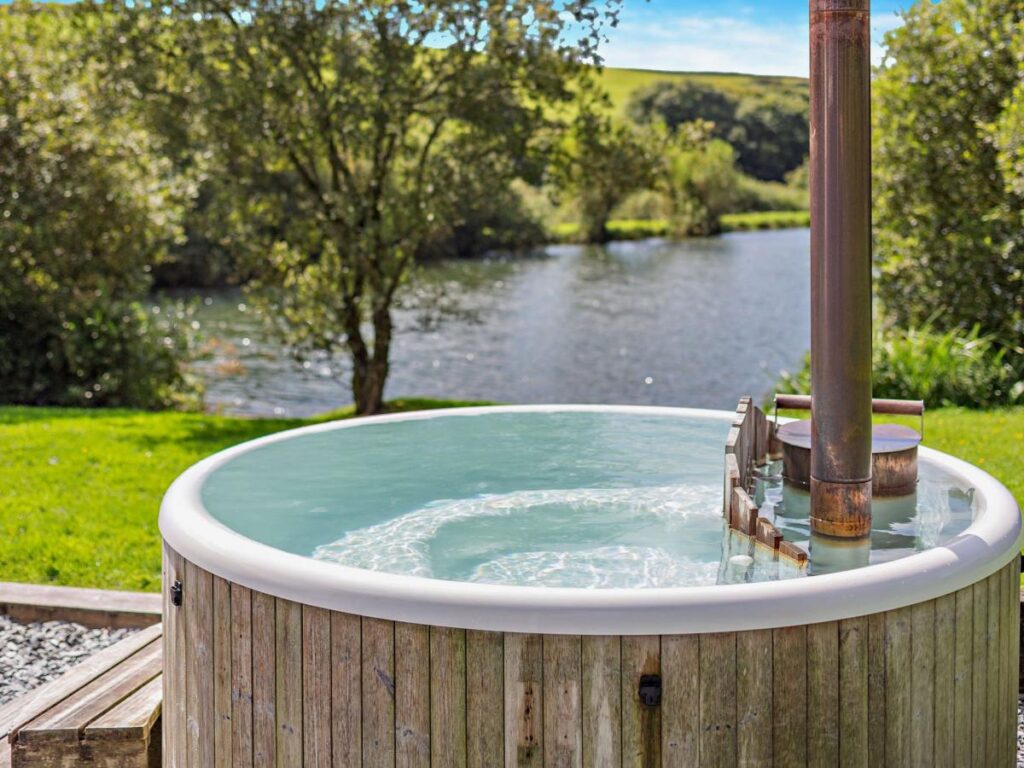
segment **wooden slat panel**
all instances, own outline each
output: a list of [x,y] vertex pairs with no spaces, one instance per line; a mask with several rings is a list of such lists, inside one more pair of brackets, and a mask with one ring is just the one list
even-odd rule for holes
[[276,758],[278,768],[287,768],[301,765],[303,749],[302,722],[303,718],[302,631],[302,604],[280,598],[276,598],[276,627],[275,642],[276,664],[276,713],[277,725]]
[[231,584],[231,688],[232,710],[232,763],[235,768],[251,768],[253,761],[253,721],[252,648],[253,636],[251,591],[237,584]]
[[868,671],[869,621],[866,616],[840,621],[839,629],[839,763],[842,768],[866,768],[869,762],[869,711],[868,707],[869,681]]
[[398,768],[430,767],[430,663],[429,626],[395,622],[395,682],[396,702],[395,706],[396,764]]
[[[185,640],[182,608],[171,605],[170,590],[175,581],[185,582],[184,561],[179,555],[164,543],[163,548],[163,561],[164,641],[164,663],[163,668],[164,694],[162,740],[164,762],[171,768],[185,768],[186,761],[185,730],[186,707]],[[0,732],[2,732],[2,721],[0,721]]]
[[934,666],[935,684],[934,735],[934,766],[954,766],[954,736],[956,728],[960,727],[954,717],[956,625],[956,594],[952,593],[935,600],[935,662]]
[[981,768],[987,765],[986,744],[987,690],[987,636],[989,616],[988,609],[988,594],[987,583],[983,581],[973,585],[973,625],[972,684],[972,738],[971,765]]
[[734,766],[737,760],[736,721],[737,704],[736,697],[737,674],[736,643],[736,633],[712,633],[699,635],[700,686],[699,690],[700,712],[700,759],[703,764],[721,766]]
[[967,766],[971,765],[973,696],[972,687],[973,665],[973,587],[968,587],[955,593],[955,640],[953,714],[956,727],[953,733],[953,764],[957,766]]
[[332,759],[331,736],[331,681],[328,672],[331,662],[331,618],[328,610],[303,604],[301,608],[302,634],[302,718],[303,768],[330,768]]
[[430,702],[431,766],[435,768],[466,768],[466,647],[465,630],[437,627],[430,627]]
[[1005,566],[997,572],[999,591],[999,613],[998,672],[998,695],[996,701],[997,735],[996,758],[998,764],[1011,765],[1013,756],[1009,750],[1009,731],[1012,724],[1009,717],[1007,689],[1012,675],[1007,655],[1010,647],[1009,640],[1010,631],[1008,598],[1009,590],[1009,568]]
[[773,758],[775,766],[796,766],[805,765],[807,761],[807,672],[806,668],[807,638],[806,627],[799,626],[773,629],[773,673],[774,679],[773,702]]
[[253,761],[255,768],[268,768],[276,764],[276,660],[275,647],[276,625],[276,599],[260,592],[252,592],[252,643],[253,725]]
[[500,632],[466,631],[467,699],[467,763],[470,768],[480,768],[504,765],[504,649],[503,636]]
[[935,642],[935,605],[933,600],[911,606],[911,699],[910,750],[911,764],[928,768],[934,765]]
[[152,727],[161,713],[163,677],[158,675],[121,702],[88,724],[83,731],[85,739],[102,740],[142,741],[149,737]]
[[1012,757],[1017,754],[1017,714],[1020,642],[1020,602],[1019,598],[1020,580],[1020,558],[1015,556],[1009,565],[1009,594],[1007,595],[1009,616],[1009,648],[1007,652],[1007,661],[1009,666],[1007,700],[1007,712],[1010,719],[1010,732],[1008,736],[1008,748]]
[[913,715],[911,690],[912,680],[911,614],[908,607],[886,613],[886,638],[885,659],[886,683],[886,764],[903,766],[910,765],[910,736]]
[[807,626],[807,656],[808,762],[809,766],[829,766],[837,764],[839,753],[839,628],[837,622],[825,622]]
[[[621,639],[617,636],[583,636],[582,641],[583,677],[582,708],[583,726],[583,768],[619,768],[621,764],[621,686]],[[671,677],[665,677],[666,713],[673,696],[678,696],[675,680],[682,675],[683,670],[675,671],[677,665],[672,668]],[[696,673],[696,637],[693,641],[694,656],[693,667],[694,680]]]
[[1003,613],[1000,598],[1000,572],[996,572],[987,579],[989,615],[986,634],[987,650],[987,688],[985,705],[986,741],[986,764],[993,767],[1000,763],[1000,736],[999,729],[1000,713],[999,682],[1000,663],[999,665],[1001,618]]
[[213,576],[213,664],[214,686],[214,755],[215,765],[219,768],[230,768],[232,764],[232,734],[231,657],[231,584],[220,577]]
[[362,701],[361,685],[362,641],[361,620],[359,616],[336,612],[331,613],[331,639],[332,735],[333,765],[337,768],[361,768]]
[[660,675],[660,638],[656,636],[623,636],[622,641],[622,760],[623,768],[652,768],[661,764],[661,707],[644,707],[639,700],[639,686],[641,675]]
[[505,766],[528,766],[535,768],[543,764],[542,724],[543,720],[543,656],[541,635],[505,633]]
[[885,746],[886,742],[885,646],[886,638],[886,616],[883,612],[867,616],[868,624],[868,722],[869,766],[881,766],[886,764]]
[[736,633],[736,681],[737,759],[741,766],[771,766],[773,757],[772,744],[772,633],[770,629]]
[[[694,693],[700,690],[699,640],[697,635],[666,635],[661,637],[661,663],[663,687],[662,726],[662,763],[665,768],[684,768],[698,764],[700,741],[700,698]],[[770,656],[770,632],[768,646]]]
[[387,768],[395,764],[394,667],[394,626],[392,622],[364,617],[362,621],[362,760],[370,768]]
[[186,641],[186,754],[188,768],[208,768],[214,764],[213,710],[214,706],[213,655],[213,597],[212,576],[186,560],[183,601]]
[[544,753],[544,763],[547,768],[582,768],[582,649],[580,636],[556,635],[547,635],[543,637]]

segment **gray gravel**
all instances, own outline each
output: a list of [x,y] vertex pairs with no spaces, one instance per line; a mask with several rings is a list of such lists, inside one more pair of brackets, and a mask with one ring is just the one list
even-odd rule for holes
[[89,629],[76,623],[60,621],[38,622],[27,624],[18,623],[0,614],[0,705],[58,676],[85,658],[136,631],[132,629]]

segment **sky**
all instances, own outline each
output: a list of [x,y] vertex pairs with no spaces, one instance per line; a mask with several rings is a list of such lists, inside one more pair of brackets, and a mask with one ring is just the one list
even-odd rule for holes
[[[736,72],[755,74],[808,76],[808,1],[802,0],[625,0],[618,28],[610,31],[602,52],[607,66],[667,70]],[[911,0],[873,0],[871,28],[873,61],[877,64],[882,58],[882,34],[900,24],[897,11],[908,6]]]

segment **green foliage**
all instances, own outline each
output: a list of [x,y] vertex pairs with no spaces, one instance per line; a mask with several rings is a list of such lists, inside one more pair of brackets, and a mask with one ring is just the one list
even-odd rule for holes
[[741,212],[768,211],[807,211],[809,207],[809,197],[807,188],[777,182],[763,181],[742,175],[738,180],[734,210]]
[[1024,334],[1024,194],[1021,179],[1021,143],[1024,139],[1020,84],[1024,74],[1024,6],[1016,0],[944,0],[940,4],[921,0],[906,11],[904,24],[886,36],[887,58],[875,81],[875,123],[876,257],[880,275],[878,290],[888,316],[899,325],[921,326],[941,307],[942,313],[932,319],[938,329],[969,328],[980,322],[982,334],[994,334],[1000,342],[1019,347]]
[[679,132],[667,158],[666,188],[671,204],[670,230],[677,236],[709,235],[721,232],[721,216],[732,210],[736,200],[739,177],[735,164],[735,152],[729,144],[719,139],[707,139],[702,136],[685,137]]
[[805,228],[809,226],[809,211],[760,211],[731,214],[726,214],[721,217],[722,232],[784,229],[791,228]]
[[97,86],[97,69],[83,53],[83,40],[94,30],[71,23],[70,11],[17,4],[0,13],[0,258],[0,401],[39,404],[125,405],[152,408],[180,403],[194,394],[179,365],[188,348],[187,327],[147,315],[137,301],[150,286],[150,272],[179,233],[180,214],[190,191],[136,117]]
[[[873,393],[876,398],[923,399],[928,407],[955,406],[987,408],[1024,402],[1024,386],[1021,382],[1024,364],[1020,358],[1008,359],[1007,350],[995,343],[993,337],[981,335],[978,325],[967,333],[956,330],[941,332],[926,326],[908,331],[889,329],[876,332],[873,348]],[[810,393],[810,359],[807,355],[800,371],[795,374],[784,372],[777,387],[778,391],[804,393]]]

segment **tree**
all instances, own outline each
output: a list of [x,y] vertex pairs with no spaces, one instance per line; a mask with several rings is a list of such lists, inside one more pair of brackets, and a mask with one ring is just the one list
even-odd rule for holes
[[1019,349],[1024,333],[1024,191],[1021,184],[1020,149],[1024,128],[1020,113],[1020,83],[1024,73],[1024,6],[1017,0],[944,0],[940,4],[919,0],[905,15],[904,25],[886,36],[887,55],[875,82],[875,186],[876,262],[880,271],[878,291],[890,320],[901,325],[921,327],[932,321],[938,330],[969,329],[980,323],[980,331]]
[[603,24],[614,23],[617,0],[518,0],[497,3],[490,0],[298,0],[286,4],[267,0],[172,0],[116,4],[128,22],[113,32],[133,64],[124,71],[140,80],[161,61],[186,64],[194,90],[173,95],[187,100],[230,167],[240,196],[260,195],[262,187],[251,182],[273,171],[292,178],[294,196],[267,195],[261,205],[290,207],[290,218],[266,249],[272,254],[259,279],[287,341],[297,348],[346,355],[351,363],[351,390],[358,414],[381,411],[393,333],[392,307],[397,292],[410,276],[416,255],[435,222],[450,218],[462,188],[480,175],[509,179],[521,174],[559,110],[549,108],[572,98],[567,83],[583,62],[594,61]]
[[667,153],[667,166],[664,178],[665,189],[671,202],[672,213],[670,225],[675,234],[681,236],[703,236],[720,233],[721,229],[721,216],[731,210],[738,193],[739,175],[736,168],[736,153],[726,141],[711,137],[711,126],[697,121],[680,126]]

